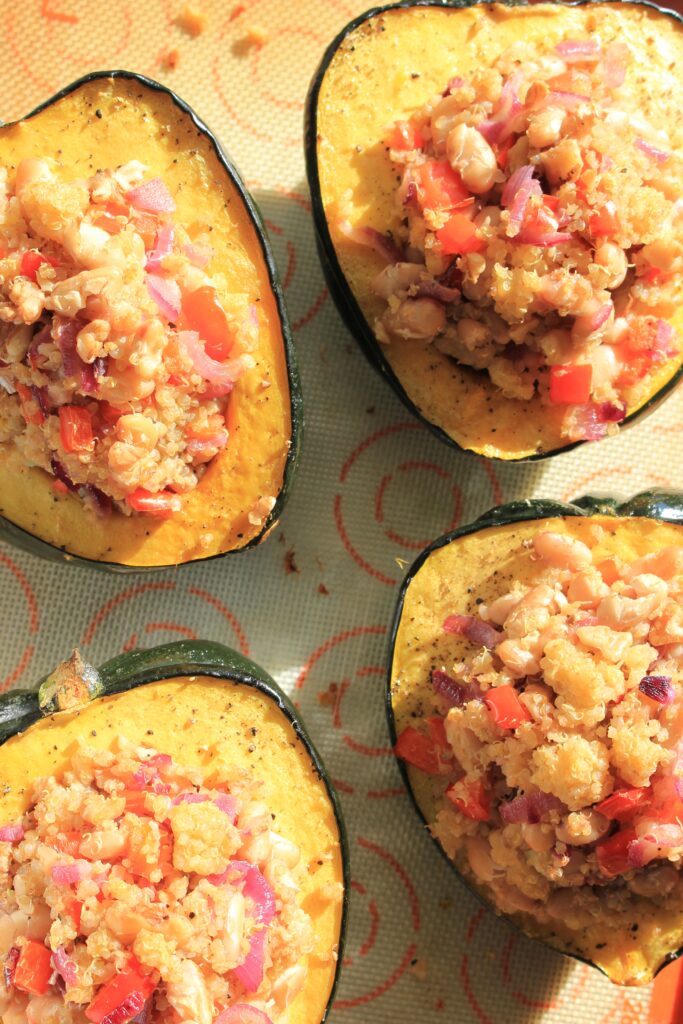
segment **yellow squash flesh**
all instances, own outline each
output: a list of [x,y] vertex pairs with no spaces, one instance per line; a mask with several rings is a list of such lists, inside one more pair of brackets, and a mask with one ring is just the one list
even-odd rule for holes
[[[683,544],[683,527],[647,519],[592,516],[545,519],[490,528],[459,538],[431,553],[407,588],[394,649],[391,676],[391,701],[397,734],[424,714],[432,714],[430,671],[462,659],[469,648],[464,638],[443,632],[443,621],[451,612],[476,614],[476,601],[488,602],[510,589],[515,581],[529,585],[540,572],[530,550],[521,546],[539,531],[552,530],[591,543],[595,562],[618,554],[626,563],[670,544]],[[658,906],[634,895],[627,914],[616,915],[605,906],[604,915],[589,926],[572,927],[571,917],[542,924],[526,912],[509,915],[526,933],[560,951],[587,959],[605,972],[613,982],[626,985],[646,985],[669,955],[683,946],[683,877],[674,892]],[[412,792],[428,824],[435,822],[439,808],[450,806],[444,796],[445,782],[407,765]],[[496,910],[494,894],[473,875],[463,849],[452,859],[460,875]],[[606,531],[596,546],[592,532],[596,523]]]
[[[641,92],[644,115],[657,106],[657,117],[669,124],[671,149],[683,150],[683,130],[679,111],[680,69],[683,65],[683,26],[673,18],[635,4],[587,4],[573,8],[548,3],[529,6],[478,5],[462,9],[421,6],[390,10],[366,20],[343,39],[324,74],[317,104],[317,154],[321,197],[331,238],[340,267],[370,329],[386,304],[371,291],[371,282],[387,261],[369,249],[352,242],[340,232],[336,222],[336,206],[351,192],[350,224],[394,233],[402,222],[395,196],[399,172],[389,159],[384,140],[394,120],[408,117],[442,90],[453,75],[468,76],[478,67],[490,65],[512,44],[523,40],[546,50],[564,37],[577,38],[600,31],[627,44],[635,57],[626,80]],[[565,409],[505,398],[486,375],[460,366],[430,345],[395,338],[389,345],[377,344],[417,412],[464,448],[486,456],[512,460],[554,451],[571,443],[561,437],[561,422]],[[683,354],[663,363],[644,381],[627,415],[643,407],[666,385],[683,363]],[[669,321],[683,333],[683,307]]]
[[90,81],[29,119],[0,129],[0,164],[8,168],[11,187],[15,167],[26,157],[46,156],[54,159],[59,176],[67,180],[89,177],[99,168],[112,168],[136,158],[149,167],[149,176],[161,176],[176,200],[176,220],[191,230],[193,224],[212,226],[210,237],[215,254],[207,270],[224,276],[228,292],[247,294],[258,310],[259,332],[256,366],[240,379],[230,400],[231,435],[227,448],[216,456],[194,491],[183,497],[183,510],[164,521],[149,515],[125,516],[117,512],[105,518],[88,509],[76,495],[56,496],[51,488],[52,478],[38,468],[28,468],[13,447],[0,445],[0,514],[25,531],[75,556],[128,566],[173,565],[241,549],[261,533],[265,516],[248,518],[262,498],[277,497],[282,489],[292,430],[289,386],[282,328],[259,238],[239,193],[217,157],[211,141],[169,97],[137,81],[119,78]]
[[318,1024],[323,1018],[337,970],[336,949],[341,929],[343,880],[339,830],[325,786],[316,771],[306,749],[286,717],[271,699],[250,686],[198,676],[141,685],[125,693],[100,698],[76,712],[62,712],[39,721],[0,747],[0,826],[16,821],[31,804],[32,783],[36,778],[62,773],[79,739],[98,749],[109,748],[119,735],[134,743],[151,745],[180,763],[207,768],[218,754],[228,763],[242,767],[263,783],[259,796],[273,814],[273,828],[300,847],[303,867],[300,902],[313,921],[317,943],[308,957],[305,986],[290,1006],[289,1024]]

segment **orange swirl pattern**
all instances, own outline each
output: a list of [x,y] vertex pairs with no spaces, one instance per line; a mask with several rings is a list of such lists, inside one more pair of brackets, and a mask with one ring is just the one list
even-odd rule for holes
[[0,690],[33,684],[77,642],[95,663],[123,651],[186,637],[202,637],[232,645],[262,664],[295,698],[339,789],[349,828],[353,875],[350,933],[339,996],[331,1024],[365,1024],[369,1021],[475,1024],[646,1024],[650,992],[618,992],[596,973],[529,942],[475,904],[424,834],[407,799],[389,746],[383,704],[388,632],[398,585],[421,547],[438,534],[474,518],[496,503],[536,495],[568,500],[587,491],[625,496],[648,486],[676,487],[683,476],[683,394],[674,395],[652,418],[614,440],[543,463],[513,467],[485,462],[447,450],[406,413],[366,363],[331,304],[317,258],[302,153],[302,113],[307,85],[328,42],[370,0],[193,0],[207,13],[206,30],[193,39],[176,22],[185,0],[110,0],[26,0],[0,5],[0,119],[15,120],[80,74],[104,67],[123,67],[157,77],[180,93],[212,127],[237,162],[265,218],[282,279],[302,370],[307,421],[305,450],[293,497],[279,530],[261,550],[135,582],[47,564],[0,546],[0,610],[4,638],[0,654]]

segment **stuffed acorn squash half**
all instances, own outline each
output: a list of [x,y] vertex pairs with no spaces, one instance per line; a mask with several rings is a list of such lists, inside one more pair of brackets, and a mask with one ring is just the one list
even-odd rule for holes
[[683,181],[683,132],[678,111],[683,34],[680,15],[640,3],[532,4],[429,3],[418,0],[369,11],[346,27],[329,47],[311,85],[307,110],[307,169],[321,260],[340,313],[370,359],[408,407],[449,444],[483,455],[508,460],[542,458],[586,440],[599,440],[631,422],[670,392],[682,372],[683,230],[679,202]]
[[147,1024],[190,1019],[201,1024],[319,1024],[327,1018],[342,957],[348,880],[345,835],[337,796],[292,704],[262,670],[231,650],[206,642],[182,642],[117,657],[95,672],[75,652],[35,692],[18,691],[0,698],[0,891],[0,955],[4,968],[0,991],[0,1016],[4,1021],[33,1020],[51,1012],[75,1024],[143,1021]]
[[260,217],[239,176],[212,133],[180,98],[155,82],[127,72],[92,74],[71,85],[21,121],[0,127],[0,537],[43,556],[119,570],[182,564],[245,549],[261,541],[276,523],[291,484],[297,458],[302,410],[292,339],[270,247]]
[[681,496],[647,492],[624,504],[587,498],[571,505],[535,500],[500,506],[470,525],[438,539],[416,560],[404,584],[394,622],[388,695],[390,728],[406,783],[430,832],[462,878],[494,910],[551,947],[595,965],[617,984],[644,985],[683,948],[683,524]]

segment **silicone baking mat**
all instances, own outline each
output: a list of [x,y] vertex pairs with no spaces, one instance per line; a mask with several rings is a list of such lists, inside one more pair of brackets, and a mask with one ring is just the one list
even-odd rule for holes
[[340,992],[331,1018],[334,1024],[550,1022],[557,1024],[638,1024],[648,1017],[650,991],[621,991],[592,970],[533,944],[479,906],[453,875],[415,818],[389,749],[383,705],[387,628],[405,567],[431,538],[500,502],[532,495],[568,500],[587,491],[627,496],[646,487],[677,487],[682,471],[683,393],[672,396],[659,411],[623,436],[537,464],[508,467],[452,452],[416,423],[369,368],[328,297],[316,256],[302,153],[302,116],[306,88],[327,43],[366,4],[340,0],[248,0],[242,3],[205,0],[206,26],[195,38],[175,22],[182,5],[174,0],[26,0],[0,3],[0,118],[17,119],[74,78],[94,69],[126,68],[159,78],[185,98],[211,127],[238,164],[267,221],[282,276],[301,365],[306,413],[305,448],[292,497],[279,528],[261,549],[233,558],[140,578],[118,578],[71,567],[55,567],[0,545],[0,690],[33,684],[76,644],[96,663],[124,650],[185,637],[203,637],[234,645],[268,669],[297,700],[340,791],[349,830],[353,873],[350,930]]

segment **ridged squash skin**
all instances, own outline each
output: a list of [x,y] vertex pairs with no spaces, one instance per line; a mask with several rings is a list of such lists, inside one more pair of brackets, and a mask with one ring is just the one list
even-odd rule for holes
[[[231,762],[247,770],[263,783],[261,797],[273,814],[276,829],[301,847],[302,863],[310,866],[303,878],[301,901],[313,922],[317,944],[308,958],[305,986],[290,1007],[290,1024],[323,1024],[330,1010],[342,960],[350,883],[347,841],[339,801],[328,775],[291,702],[263,670],[238,653],[209,641],[184,641],[122,655],[103,665],[95,677],[68,670],[66,682],[49,676],[38,691],[14,691],[0,697],[0,826],[16,821],[30,805],[33,780],[62,771],[69,760],[75,742],[81,739],[98,748],[109,748],[119,734],[134,743],[148,744],[184,764],[207,766],[213,754],[229,752]],[[338,899],[320,894],[328,886],[338,886]]]
[[[389,127],[398,119],[405,119],[443,89],[454,74],[466,77],[478,66],[491,64],[508,46],[522,39],[548,46],[565,37],[582,37],[607,23],[637,56],[638,87],[648,91],[656,63],[683,68],[683,18],[648,2],[512,3],[479,4],[462,0],[409,0],[403,3],[372,9],[348,24],[328,47],[313,78],[306,107],[306,162],[319,253],[330,290],[341,316],[370,361],[407,407],[449,445],[492,458],[511,461],[545,458],[578,445],[561,437],[562,406],[547,406],[506,398],[485,374],[457,364],[432,346],[394,338],[389,345],[378,343],[372,326],[386,304],[372,292],[371,282],[387,262],[381,255],[346,238],[335,222],[336,203],[351,192],[349,223],[391,233],[399,227],[402,215],[395,201],[397,174],[384,141]],[[662,363],[643,382],[621,428],[641,417],[668,395],[682,374],[683,353]],[[662,101],[671,124],[679,124],[678,90],[669,91]],[[682,333],[683,307],[669,321]]]
[[[454,611],[473,614],[478,600],[488,602],[516,582],[528,583],[533,575],[531,561],[519,546],[539,531],[550,530],[588,541],[596,523],[605,531],[594,551],[595,561],[617,554],[628,562],[662,546],[683,544],[683,494],[647,491],[622,504],[610,499],[587,497],[569,505],[543,500],[520,501],[496,507],[472,523],[443,536],[424,550],[409,570],[401,590],[391,630],[387,688],[387,712],[392,743],[405,728],[421,716],[430,691],[430,668],[445,660],[448,638],[441,627],[446,616]],[[618,985],[647,985],[662,967],[683,953],[683,894],[659,908],[634,895],[626,914],[616,915],[608,911],[588,929],[573,930],[566,921],[555,920],[551,931],[526,912],[507,915],[524,933],[557,950],[595,966]],[[434,822],[439,808],[447,806],[442,779],[430,776],[399,760],[399,767],[420,817],[428,824]],[[499,915],[492,892],[474,876],[463,852],[449,862],[469,888]]]
[[[136,158],[164,180],[176,200],[175,220],[187,227],[196,222],[211,226],[211,245],[215,253],[208,270],[223,274],[229,291],[247,295],[257,309],[259,326],[256,365],[239,380],[229,402],[229,444],[213,459],[195,490],[184,496],[182,510],[164,520],[145,514],[100,516],[74,495],[55,496],[50,475],[37,468],[28,468],[16,450],[0,444],[0,538],[51,560],[75,562],[120,572],[183,564],[243,550],[262,541],[276,524],[290,490],[298,456],[303,417],[301,391],[292,338],[277,272],[263,222],[237,171],[210,130],[178,96],[152,80],[128,71],[93,73],[67,87],[22,120],[0,127],[0,162],[11,172],[27,156],[50,156],[64,179],[88,177],[99,168],[111,168]],[[269,513],[260,517],[253,512],[263,497],[276,502]]]

